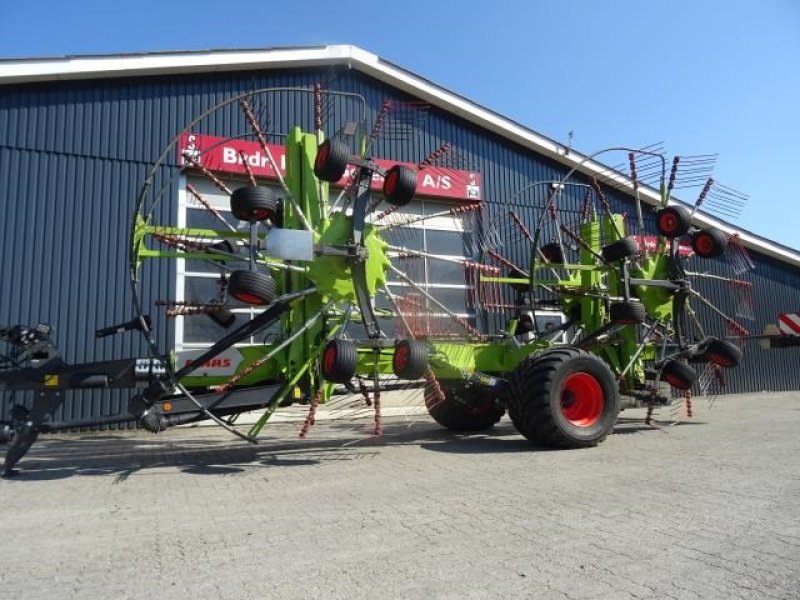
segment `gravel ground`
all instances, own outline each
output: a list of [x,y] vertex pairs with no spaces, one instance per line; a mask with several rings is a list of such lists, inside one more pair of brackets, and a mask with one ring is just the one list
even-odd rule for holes
[[258,447],[246,444],[215,427],[178,428],[157,436],[133,432],[46,436],[20,464],[21,476],[0,482],[1,524],[6,543],[0,557],[0,588],[5,598],[463,598],[625,599],[630,598],[800,598],[800,393],[721,397],[710,411],[698,400],[693,420],[659,430],[643,426],[643,411],[625,411],[615,434],[594,450],[540,451],[519,437],[506,419],[486,434],[464,436],[447,433],[423,416],[388,418],[382,438],[368,435],[369,419],[319,421],[308,440],[296,439],[299,423],[288,419],[267,428]]

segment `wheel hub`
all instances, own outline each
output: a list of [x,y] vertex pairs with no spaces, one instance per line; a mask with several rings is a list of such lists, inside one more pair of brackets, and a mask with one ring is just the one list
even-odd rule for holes
[[561,409],[564,416],[571,424],[580,427],[590,427],[598,422],[602,414],[604,406],[604,396],[603,391],[597,379],[588,373],[579,372],[569,375],[564,382],[561,394]]
[[677,228],[677,219],[674,214],[667,213],[660,216],[660,225],[662,230],[666,232],[674,232]]
[[[365,261],[367,292],[374,298],[377,289],[386,284],[386,273],[389,263],[389,259],[386,253],[387,244],[379,235],[376,227],[368,226],[364,229],[363,256],[343,256],[323,255],[317,256],[313,262],[309,264],[307,274],[321,294],[337,300],[355,301],[356,295],[351,267],[353,261]],[[340,213],[332,216],[329,224],[317,238],[317,243],[345,248],[350,240],[352,227],[351,219]]]

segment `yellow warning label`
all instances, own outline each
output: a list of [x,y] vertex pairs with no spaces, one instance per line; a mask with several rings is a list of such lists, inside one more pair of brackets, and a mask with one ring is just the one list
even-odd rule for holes
[[299,386],[295,386],[293,392],[294,398],[297,399],[301,399],[302,395],[301,388],[300,390]]
[[59,384],[59,378],[58,374],[45,374],[43,380],[43,385],[50,387],[57,387]]

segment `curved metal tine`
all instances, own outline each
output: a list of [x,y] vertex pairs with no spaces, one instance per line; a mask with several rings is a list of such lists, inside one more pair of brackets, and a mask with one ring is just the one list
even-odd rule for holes
[[388,250],[397,252],[405,255],[438,260],[467,267],[478,268],[485,266],[478,263],[460,258],[435,254],[419,250],[413,250],[398,246],[390,245],[386,245]]
[[430,294],[418,284],[414,282],[393,265],[389,264],[389,268],[401,278],[439,308],[456,323],[466,331],[470,335],[481,339],[483,336],[463,319],[457,315]]
[[474,257],[478,257],[487,250],[488,245],[487,243],[485,229],[490,227],[485,216],[484,206],[482,205],[472,210],[461,211],[453,213],[453,225],[455,230],[461,232],[465,251],[465,256]]
[[368,391],[366,387],[362,387],[361,377],[357,375],[358,388],[356,391],[342,394],[337,398],[332,398],[328,405],[328,411],[332,420],[354,420],[366,416],[365,411],[369,411],[371,407],[371,399]]
[[755,265],[747,252],[737,233],[730,236],[725,256],[728,261],[732,266],[734,274],[738,275],[754,269]]
[[714,280],[721,281],[729,283],[739,283],[743,281],[734,278],[718,275],[710,273],[689,271],[685,271],[685,274],[689,276]]
[[365,148],[365,156],[369,153],[373,142],[379,137],[380,133],[384,126],[389,112],[392,110],[392,102],[389,100],[385,100],[382,105],[381,109],[378,114],[369,134]]
[[741,279],[708,273],[686,271],[686,276],[728,283],[734,302],[736,316],[754,321],[752,301],[752,283],[748,281]]
[[[617,182],[620,175],[627,177],[625,174],[629,168],[629,160],[626,160],[620,163],[606,167],[593,176],[603,181],[604,183]],[[621,148],[617,148],[614,150],[627,151],[632,151],[638,154],[643,155],[656,157],[661,156],[665,156],[666,150],[662,141],[635,149]]]
[[707,307],[723,319],[727,323],[734,323],[740,326],[735,320],[726,314],[696,290],[689,290],[690,295],[695,298],[696,298]]
[[235,232],[237,231],[236,227],[227,221],[224,216],[207,201],[203,196],[191,183],[186,183],[186,189],[190,194],[192,196],[224,226],[231,232]]
[[398,305],[396,297],[390,290],[388,285],[384,284],[382,288],[384,293],[388,298],[398,316],[403,324],[410,339],[416,339],[413,331],[405,316]]

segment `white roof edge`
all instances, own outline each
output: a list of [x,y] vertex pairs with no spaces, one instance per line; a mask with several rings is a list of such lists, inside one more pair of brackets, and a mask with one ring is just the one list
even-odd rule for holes
[[[609,180],[608,167],[556,142],[360,48],[352,45],[328,45],[328,46],[242,50],[217,50],[98,56],[75,56],[57,58],[0,60],[0,86],[43,81],[155,75],[176,72],[184,73],[224,71],[332,64],[346,64],[523,146],[534,150],[570,167],[578,167],[588,175],[603,174],[605,180]],[[737,232],[745,245],[781,261],[800,267],[800,253],[746,231],[742,231],[730,224],[705,213],[697,213],[693,219],[699,226],[712,226],[729,233]],[[650,188],[640,187],[640,195],[645,202],[654,205],[661,201],[659,193]],[[629,193],[633,192],[632,181],[620,173],[614,180],[619,188]]]
[[122,55],[70,56],[57,58],[0,60],[0,85],[43,81],[154,75],[176,72],[180,73],[243,70],[264,67],[276,68],[300,64],[310,65],[342,62],[350,56],[350,46],[334,46],[304,47],[291,48],[193,51],[168,53],[149,53]]

